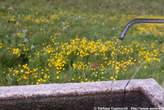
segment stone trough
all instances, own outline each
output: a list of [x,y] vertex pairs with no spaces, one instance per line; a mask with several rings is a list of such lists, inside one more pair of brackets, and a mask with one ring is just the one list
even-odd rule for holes
[[128,85],[125,90],[126,83],[127,85],[128,80],[114,81],[115,82],[107,81],[97,82],[75,83],[54,84],[32,85],[18,86],[4,87],[0,87],[0,110],[94,110],[94,108],[99,107],[109,107],[107,108],[114,107],[151,107],[160,108],[164,107],[164,92],[163,88],[161,88],[155,80],[151,79],[133,79]]

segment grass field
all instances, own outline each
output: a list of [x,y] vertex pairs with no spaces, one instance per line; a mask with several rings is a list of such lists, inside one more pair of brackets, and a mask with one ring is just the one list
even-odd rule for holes
[[58,82],[82,82],[91,81],[108,80],[129,79],[132,75],[136,73],[135,78],[155,78],[161,85],[164,81],[164,24],[146,24],[134,26],[128,33],[124,41],[118,40],[119,35],[128,21],[137,18],[164,18],[164,1],[160,0],[0,0],[0,85],[11,85],[36,84]]

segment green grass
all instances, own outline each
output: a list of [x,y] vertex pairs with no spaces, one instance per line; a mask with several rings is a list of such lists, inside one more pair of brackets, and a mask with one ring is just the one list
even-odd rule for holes
[[[57,42],[66,42],[78,36],[84,36],[88,38],[94,40],[98,39],[109,40],[114,37],[119,37],[120,33],[127,22],[133,18],[144,16],[164,16],[164,6],[163,8],[164,1],[160,0],[0,0],[0,42],[3,42],[6,46],[10,48],[15,47],[23,47],[20,45],[24,44],[26,48],[32,48],[33,44],[38,50],[42,48],[42,44],[51,41],[50,36],[57,34]],[[8,68],[23,63],[22,58],[16,59],[11,56],[7,50],[0,50],[0,85],[6,85],[17,84],[9,81],[11,79],[4,72]],[[158,82],[162,83],[164,78],[164,56],[162,53],[160,57],[161,62],[157,64],[151,65],[148,69],[141,68],[137,74],[135,78],[155,78]],[[146,41],[147,43],[151,42],[156,41],[157,45],[164,44],[164,36],[161,38],[155,35],[140,35],[135,28],[130,30],[124,42],[128,43],[134,40],[141,42]],[[43,23],[39,24],[23,19],[23,16],[31,15],[35,18],[47,18],[53,14],[58,15],[60,19],[54,20],[50,23]],[[120,79],[126,79],[130,77],[137,67],[129,71],[124,75],[120,75]],[[19,38],[15,37],[18,32],[24,33]],[[45,62],[41,59],[37,62],[33,63],[33,65]],[[24,52],[25,56],[31,55],[31,52]]]

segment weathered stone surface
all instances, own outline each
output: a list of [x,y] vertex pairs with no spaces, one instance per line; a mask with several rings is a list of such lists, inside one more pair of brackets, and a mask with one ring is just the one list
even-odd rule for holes
[[76,83],[54,84],[32,85],[18,86],[4,87],[0,87],[0,110],[93,110],[94,107],[123,107],[127,106],[134,107],[164,107],[164,92],[163,88],[160,87],[156,81],[152,79],[147,79],[141,80],[137,79],[139,80],[132,80],[125,89],[126,83],[127,85],[128,80],[117,81],[111,82],[113,81],[92,82],[82,83]]

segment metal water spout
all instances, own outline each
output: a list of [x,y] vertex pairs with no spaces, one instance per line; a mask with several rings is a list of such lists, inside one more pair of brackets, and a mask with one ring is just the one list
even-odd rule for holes
[[[164,19],[159,19],[145,18],[138,18],[134,19],[128,22],[121,33],[119,39],[122,40],[124,39],[128,31],[133,25],[137,24],[141,24],[154,23],[164,23]],[[124,105],[125,100],[125,97],[127,90],[126,90],[128,86],[132,80],[136,75],[139,69],[138,69],[131,77],[127,82],[124,87],[123,92],[123,98],[122,103],[124,107],[125,103]]]
[[125,26],[123,31],[121,32],[120,37],[119,39],[123,40],[125,37],[129,29],[130,28],[134,25],[136,24],[140,24],[153,23],[164,23],[164,19],[159,19],[145,18],[137,18],[135,19],[134,19],[127,23],[127,25]]

